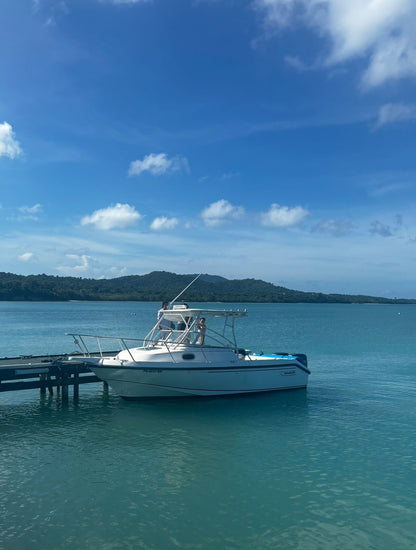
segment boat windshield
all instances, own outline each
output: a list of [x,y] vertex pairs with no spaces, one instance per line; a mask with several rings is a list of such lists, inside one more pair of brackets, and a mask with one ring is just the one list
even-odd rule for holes
[[248,315],[246,310],[220,310],[192,308],[175,304],[172,309],[159,310],[157,323],[145,338],[144,346],[153,346],[158,343],[162,344],[193,345],[237,348],[234,326],[235,319]]

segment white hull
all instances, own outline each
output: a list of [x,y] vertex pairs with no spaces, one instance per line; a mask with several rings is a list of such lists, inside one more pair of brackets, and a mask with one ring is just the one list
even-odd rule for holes
[[[108,383],[116,393],[125,398],[158,397],[223,395],[306,388],[308,379],[308,371],[295,360],[275,360],[269,361],[261,360],[241,361],[241,365],[235,365],[228,367],[212,364],[194,365],[190,367],[182,365],[173,365],[157,367],[155,363],[149,364],[134,364],[127,366],[95,365],[91,364],[90,368],[99,378]],[[101,359],[101,363],[110,362]]]
[[[112,356],[104,354],[102,345],[113,338],[88,335],[73,335],[76,344],[86,352],[84,359],[94,373],[123,398],[197,396],[213,396],[306,388],[309,374],[306,356],[302,354],[256,354],[237,347],[234,330],[234,320],[246,315],[246,311],[214,310],[189,308],[186,305],[160,310],[157,323],[139,347],[128,345],[126,339],[116,338],[122,351]],[[86,344],[87,339],[96,343],[100,351],[91,353]]]

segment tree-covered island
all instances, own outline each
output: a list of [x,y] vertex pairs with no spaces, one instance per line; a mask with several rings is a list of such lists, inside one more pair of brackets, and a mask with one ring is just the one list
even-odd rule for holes
[[[95,279],[54,276],[42,274],[26,276],[0,272],[0,301],[64,301],[75,300],[98,301],[158,301],[174,299],[192,280],[196,275],[182,275],[161,271],[155,271],[148,274],[127,276],[110,279]],[[220,276],[202,275],[186,292],[185,300],[200,302],[252,302],[275,303],[403,303],[416,304],[416,299],[397,299],[360,295],[328,294],[297,291],[255,279],[229,280]]]

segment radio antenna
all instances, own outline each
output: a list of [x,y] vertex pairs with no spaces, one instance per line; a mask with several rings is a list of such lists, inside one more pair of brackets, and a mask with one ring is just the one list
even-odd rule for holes
[[172,305],[191,285],[203,274],[201,273],[195,277],[175,298],[171,301],[169,305]]

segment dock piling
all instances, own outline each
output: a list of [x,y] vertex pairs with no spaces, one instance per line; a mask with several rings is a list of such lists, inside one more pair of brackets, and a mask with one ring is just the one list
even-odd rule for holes
[[73,388],[73,396],[75,401],[78,401],[79,397],[79,375],[78,373],[74,373],[73,377],[74,381]]

